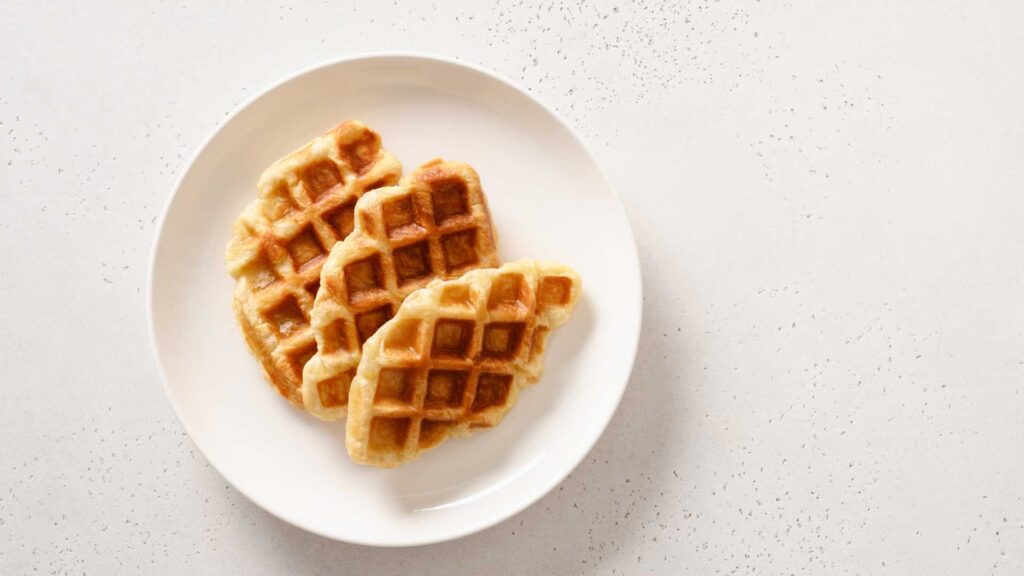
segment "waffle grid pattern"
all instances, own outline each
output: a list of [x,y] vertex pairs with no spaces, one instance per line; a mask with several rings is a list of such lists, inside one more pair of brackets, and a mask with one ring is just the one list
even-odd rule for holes
[[345,416],[349,387],[361,357],[362,345],[393,315],[407,295],[437,278],[455,277],[472,268],[496,266],[498,262],[493,229],[485,198],[475,171],[467,164],[436,159],[425,164],[406,177],[400,186],[380,189],[364,196],[356,205],[356,230],[347,240],[334,247],[322,272],[323,285],[313,310],[313,324],[319,350],[306,365],[303,380],[303,400],[308,411],[328,421]]
[[578,298],[580,283],[577,273],[561,265],[521,261],[495,269],[473,271],[456,280],[435,283],[407,298],[396,317],[365,344],[363,361],[353,382],[347,437],[348,452],[357,461],[388,467],[415,459],[422,452],[437,445],[449,437],[464,436],[476,428],[495,426],[513,405],[520,390],[540,379],[546,342],[550,331],[566,321]]
[[399,162],[381,146],[380,137],[364,125],[355,121],[344,123],[269,167],[260,178],[257,197],[238,218],[227,253],[228,268],[237,281],[233,299],[236,315],[250,348],[259,361],[267,378],[283,396],[297,406],[302,407],[300,390],[303,366],[317,349],[310,322],[311,312],[320,282],[320,271],[326,256],[335,243],[345,238],[354,228],[353,213],[357,199],[366,191],[396,183],[402,173]]

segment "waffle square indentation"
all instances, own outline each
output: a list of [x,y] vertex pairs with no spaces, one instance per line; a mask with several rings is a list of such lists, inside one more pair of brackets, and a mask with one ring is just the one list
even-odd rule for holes
[[254,290],[259,291],[273,284],[279,277],[277,272],[264,252],[261,251],[259,255],[251,262],[247,265],[246,274]]
[[384,289],[384,279],[381,264],[381,258],[379,254],[375,254],[369,257],[350,263],[344,267],[345,278],[349,302],[354,304],[369,297],[376,292]]
[[446,438],[453,423],[449,421],[424,419],[421,424],[418,445],[420,449],[426,449],[435,446]]
[[503,274],[495,279],[492,285],[488,301],[488,308],[492,310],[503,309],[507,310],[528,309],[529,292],[522,274]]
[[348,371],[343,373],[336,377],[319,382],[317,386],[318,395],[321,403],[324,407],[332,407],[345,406],[347,403],[351,382],[354,376],[353,371]]
[[328,159],[324,159],[313,163],[305,169],[301,177],[304,186],[310,196],[310,200],[314,202],[318,201],[323,195],[336,186],[342,184],[342,179],[341,175],[333,161]]
[[382,368],[379,372],[374,404],[400,404],[411,405],[415,387],[415,375],[412,370],[399,368]]
[[424,231],[412,194],[385,202],[382,206],[382,216],[389,239],[399,238]]
[[514,358],[520,352],[525,326],[522,322],[495,322],[487,324],[484,328],[481,356],[485,358],[493,358],[506,360]]
[[571,279],[563,276],[545,276],[539,283],[537,300],[539,309],[544,309],[550,307],[560,307],[568,304],[571,295],[572,283]]
[[441,226],[448,220],[459,216],[468,213],[468,190],[465,182],[459,178],[446,178],[429,182],[432,193],[434,220],[436,225]]
[[508,374],[485,373],[481,373],[479,377],[473,403],[471,408],[471,412],[478,413],[495,406],[504,406],[507,401],[512,380],[512,375]]
[[292,372],[297,379],[301,380],[304,366],[315,354],[317,350],[315,342],[290,353],[286,356],[286,360]]
[[286,337],[305,328],[308,324],[304,314],[295,297],[290,294],[266,311],[266,315],[281,337]]
[[443,307],[463,307],[468,308],[473,305],[471,287],[465,284],[457,283],[442,286],[442,291],[440,295],[440,305]]
[[377,136],[371,133],[366,133],[357,140],[351,142],[339,144],[338,151],[340,158],[348,164],[357,174],[364,174],[373,163],[380,149],[380,142]]
[[356,325],[360,346],[376,332],[378,328],[389,320],[393,314],[391,305],[388,304],[372,310],[356,315]]
[[326,251],[315,234],[311,226],[306,226],[306,228],[288,242],[286,248],[290,256],[296,270],[300,270],[319,261],[326,253]]
[[297,210],[298,208],[293,199],[286,184],[280,183],[267,194],[263,207],[265,215],[272,221],[276,221],[289,215]]
[[420,329],[422,322],[417,319],[405,319],[397,322],[388,332],[383,345],[384,349],[390,354],[396,354],[412,356],[419,356],[422,348]]
[[427,241],[422,241],[414,244],[393,250],[393,254],[397,281],[400,286],[431,275],[431,269],[429,255],[429,246]]
[[322,337],[323,341],[322,350],[326,355],[340,350],[350,350],[355,347],[349,332],[348,322],[344,319],[339,318],[331,322],[324,327],[322,331]]
[[351,201],[340,205],[325,212],[322,215],[323,220],[331,226],[337,234],[338,242],[344,239],[354,230],[354,212],[355,202]]
[[404,446],[408,437],[412,422],[410,418],[395,418],[377,417],[372,420],[370,428],[369,443],[371,450],[381,450],[388,451],[401,450]]
[[479,259],[477,251],[476,232],[474,228],[442,236],[441,245],[448,273],[477,263]]
[[424,402],[424,409],[433,409],[456,408],[462,405],[468,378],[468,372],[452,370],[431,370],[428,374],[426,396]]
[[441,319],[436,321],[431,356],[435,357],[468,358],[469,347],[472,341],[474,326],[474,322],[467,320],[459,320]]

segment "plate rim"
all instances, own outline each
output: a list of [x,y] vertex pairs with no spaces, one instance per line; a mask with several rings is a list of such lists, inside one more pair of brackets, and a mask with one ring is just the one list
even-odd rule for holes
[[[245,98],[215,125],[200,143],[180,170],[161,208],[150,249],[147,270],[145,302],[149,345],[165,395],[175,415],[191,442],[213,469],[239,493],[272,516],[292,526],[327,539],[359,545],[382,547],[415,547],[455,540],[486,530],[511,518],[537,503],[567,478],[593,449],[603,435],[619,407],[634,370],[643,320],[643,277],[640,256],[634,232],[622,199],[591,149],[575,128],[554,110],[519,84],[496,72],[479,65],[436,53],[420,51],[368,51],[327,59],[286,74]],[[384,541],[342,535],[306,525],[267,504],[229,478],[207,454],[191,430],[175,397],[171,392],[157,342],[154,314],[154,279],[158,252],[160,248],[167,217],[185,178],[213,140],[237,116],[258,100],[284,85],[310,73],[343,63],[388,59],[412,59],[461,67],[506,85],[527,98],[559,123],[566,130],[596,168],[601,180],[614,196],[623,214],[632,254],[636,264],[635,284],[638,288],[636,300],[631,304],[636,308],[635,325],[627,327],[633,332],[626,380],[619,389],[613,404],[601,423],[600,430],[579,454],[565,470],[554,475],[554,481],[543,484],[542,489],[501,513],[481,516],[482,520],[467,523],[460,528],[421,538]]]

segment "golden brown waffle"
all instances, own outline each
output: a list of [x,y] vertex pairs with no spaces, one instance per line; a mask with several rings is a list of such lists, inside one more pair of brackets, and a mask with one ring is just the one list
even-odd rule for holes
[[577,273],[564,265],[523,260],[497,268],[471,271],[456,280],[436,281],[409,296],[392,319],[364,344],[362,360],[350,389],[346,444],[349,454],[357,462],[381,466],[395,466],[418,458],[421,453],[450,437],[467,435],[477,428],[495,426],[513,406],[521,389],[538,381],[542,373],[545,344],[550,331],[567,321],[578,299],[582,283]]
[[306,410],[322,419],[335,420],[345,415],[349,385],[360,361],[362,344],[391,317],[407,295],[437,278],[455,277],[472,268],[497,266],[498,262],[495,235],[478,175],[468,164],[434,159],[403,178],[400,186],[378,189],[362,197],[356,205],[356,228],[348,238],[332,248],[321,274],[322,285],[312,310],[312,323],[319,351],[306,364],[303,375],[302,394]]
[[329,250],[352,231],[354,207],[357,199],[366,191],[395,184],[401,175],[401,165],[381,146],[380,136],[359,122],[349,120],[270,166],[259,178],[257,195],[236,221],[226,256],[228,270],[237,281],[233,296],[233,307],[246,341],[259,362],[268,381],[295,406],[302,407],[300,388],[303,366],[316,350],[316,343],[308,321],[320,280],[320,269]]

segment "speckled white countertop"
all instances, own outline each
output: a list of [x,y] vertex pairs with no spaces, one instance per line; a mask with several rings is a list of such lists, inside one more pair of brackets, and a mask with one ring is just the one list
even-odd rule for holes
[[[7,0],[0,16],[0,273],[3,400],[0,404],[0,574],[370,574],[1024,574],[1024,37],[1020,2],[821,2],[543,3],[523,2],[287,7],[279,3],[42,3]],[[459,541],[415,549],[371,549],[324,540],[278,521],[232,490],[193,447],[164,398],[147,342],[143,287],[155,221],[176,175],[197,145],[236,104],[283,75],[325,59],[372,50],[423,50],[457,57],[509,76],[558,110],[588,140],[622,196],[639,242],[645,282],[644,328],[633,378],[615,418],[594,451],[565,483],[530,509],[497,527]]]

